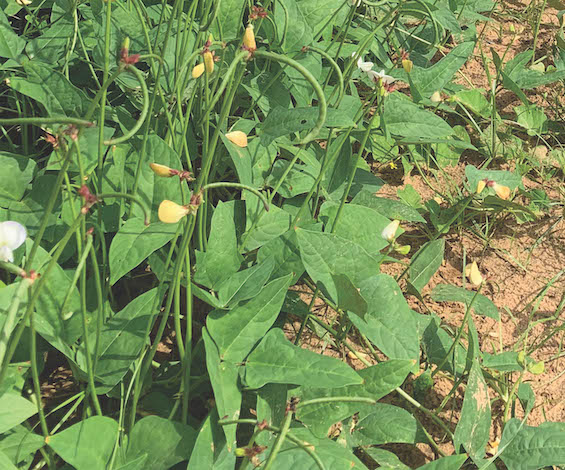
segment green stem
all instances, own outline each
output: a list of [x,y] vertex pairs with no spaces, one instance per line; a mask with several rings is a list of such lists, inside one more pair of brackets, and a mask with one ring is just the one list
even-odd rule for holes
[[16,292],[14,296],[7,314],[4,323],[0,337],[0,364],[2,366],[6,352],[9,339],[12,332],[16,324],[16,320],[19,307],[29,287],[33,284],[33,280],[26,278],[24,278],[19,284]]
[[147,86],[141,72],[134,66],[129,66],[125,69],[132,73],[137,79],[140,85],[143,97],[143,106],[139,118],[136,123],[127,133],[120,137],[111,139],[104,141],[104,145],[109,146],[118,144],[127,141],[136,134],[143,124],[148,114],[149,108],[149,98]]
[[4,358],[4,362],[0,364],[0,387],[6,377],[8,366],[18,345],[24,329],[32,314],[35,304],[50,273],[54,268],[66,245],[73,234],[79,227],[84,215],[80,214],[74,221],[58,244],[58,247],[41,276],[36,282],[36,286],[27,305],[26,310],[18,326],[13,334]]
[[142,209],[144,216],[144,221],[145,225],[150,225],[150,211],[138,196],[131,194],[119,192],[115,192],[113,193],[104,193],[96,196],[98,199],[102,200],[110,198],[120,198],[127,199],[136,204]]
[[269,202],[261,192],[254,188],[244,184],[232,182],[216,182],[214,183],[209,183],[202,187],[202,191],[205,191],[209,189],[224,187],[229,187],[236,188],[249,191],[257,196],[263,203],[265,210],[269,212]]
[[292,422],[293,412],[289,410],[286,415],[283,421],[280,432],[277,436],[275,442],[271,451],[263,467],[263,470],[271,470],[277,455],[280,451],[289,431],[291,422]]
[[[344,91],[344,83],[342,71],[336,61],[326,52],[314,46],[309,46],[308,49],[315,52],[319,54],[329,62],[335,71],[338,78],[338,88],[339,90],[337,100],[338,102],[341,101]],[[328,84],[331,77],[331,73],[329,73],[326,82]]]
[[32,117],[0,119],[0,125],[23,125],[30,124],[39,126],[57,124],[65,124],[88,127],[93,127],[93,122],[84,119],[60,116],[62,117]]

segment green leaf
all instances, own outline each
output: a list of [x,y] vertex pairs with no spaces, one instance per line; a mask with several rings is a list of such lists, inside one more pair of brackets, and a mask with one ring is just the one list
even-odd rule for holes
[[24,48],[26,43],[25,39],[17,34],[12,28],[3,10],[0,13],[0,57],[11,59],[17,59]]
[[[276,107],[270,112],[265,120],[261,125],[261,143],[266,146],[279,137],[304,130],[314,128],[319,115],[319,111],[318,107],[299,108],[288,109],[280,107]],[[355,122],[344,111],[333,108],[327,109],[327,116],[324,125],[326,127],[339,127],[346,128],[355,126]]]
[[218,348],[221,360],[237,363],[243,361],[258,341],[262,338],[272,325],[278,316],[292,277],[288,275],[269,283],[251,300],[228,311],[215,310],[208,315],[206,323],[208,332]]
[[[266,420],[268,424],[276,426],[284,420],[287,405],[288,393],[288,386],[283,384],[267,384],[257,391],[257,420],[260,421]],[[271,447],[277,436],[270,433],[261,433],[258,437],[258,445],[266,445]]]
[[272,329],[265,336],[259,345],[249,356],[246,362],[245,373],[245,381],[249,387],[259,388],[268,383],[281,383],[294,384],[313,387],[327,387],[331,388],[363,383],[361,377],[350,367],[338,359],[321,355],[294,345],[287,340],[281,329]]
[[47,64],[53,64],[58,62],[66,52],[66,48],[69,38],[73,36],[75,26],[71,15],[65,15],[54,22],[47,28],[42,29],[41,35],[36,37],[29,41],[26,47],[26,53],[30,58],[41,61]]
[[[353,204],[345,204],[341,212],[340,218],[333,233],[338,236],[356,243],[365,249],[368,253],[376,255],[379,251],[388,246],[388,242],[382,238],[381,234],[385,227],[390,223],[390,219],[382,215],[374,209],[361,205]],[[321,206],[319,217],[324,223],[326,232],[332,229],[339,206],[339,203],[333,202],[326,202]]]
[[386,98],[384,105],[383,119],[387,130],[390,134],[415,139],[423,138],[427,139],[432,138],[443,138],[449,136],[453,133],[453,129],[442,119],[433,113],[420,108],[420,107],[402,95],[395,92]]
[[410,468],[402,463],[396,455],[389,451],[380,448],[374,447],[366,447],[362,449],[365,452],[379,464],[379,468],[381,468],[384,470],[409,470]]
[[10,460],[8,456],[1,451],[0,452],[0,467],[4,470],[17,470],[17,468]]
[[362,191],[352,200],[352,204],[362,205],[372,209],[382,215],[390,219],[404,221],[426,223],[425,219],[420,215],[416,209],[403,203],[403,202],[385,198],[377,197],[373,194],[367,191]]
[[[480,170],[472,165],[466,165],[465,170],[465,174],[467,178],[470,190],[475,193],[479,180],[487,179],[508,187],[512,190],[523,186],[521,177],[519,174],[507,171],[497,170]],[[486,187],[480,196],[489,194],[491,195],[495,194],[493,189]]]
[[[69,357],[75,357],[70,347],[82,334],[82,328],[80,314],[80,300],[78,290],[61,266],[56,264],[47,277],[37,300],[34,319],[34,324],[38,333],[55,347]],[[51,257],[40,245],[33,260],[33,269],[43,272],[46,266],[51,261]],[[32,240],[28,239],[25,245],[28,254],[33,244]],[[71,293],[65,308],[64,303],[69,289]]]
[[[301,194],[305,194],[309,192],[319,174],[321,165],[315,158],[311,164],[301,164],[295,163],[293,167],[288,172],[285,179],[278,189],[278,194],[285,198],[290,198]],[[267,180],[267,184],[272,188],[276,187],[288,169],[291,161],[283,160],[277,160],[274,164],[270,175]]]
[[[291,215],[287,212],[272,204],[266,213],[262,203],[256,195],[246,196],[246,203],[247,215],[246,219],[248,231],[243,234],[242,238],[245,240],[244,251],[250,251],[259,248],[273,239],[283,234],[289,230],[291,222]],[[252,223],[257,219],[259,220],[254,224]]]
[[[357,371],[363,380],[363,384],[337,388],[312,388],[302,387],[298,393],[301,401],[325,397],[366,397],[378,400],[387,395],[402,384],[414,366],[414,362],[405,360],[391,360]],[[297,412],[297,418],[303,423],[318,437],[323,437],[327,435],[330,426],[364,409],[367,405],[359,403],[337,402],[321,403],[300,407]]]
[[136,267],[152,253],[160,248],[170,241],[174,236],[177,230],[176,224],[167,224],[160,222],[154,222],[147,227],[142,219],[137,218],[133,218],[128,220],[119,230],[113,239],[109,249],[110,279],[110,284],[113,285],[126,274]]
[[484,90],[474,88],[476,89],[467,89],[459,90],[454,96],[456,102],[461,104],[465,108],[482,117],[487,117],[491,106],[489,102],[483,94]]
[[464,288],[446,284],[438,284],[432,291],[430,295],[432,299],[437,302],[460,302],[465,303],[468,307],[475,296],[472,308],[476,314],[483,315],[497,320],[500,318],[498,310],[492,301],[484,295],[464,289]]
[[377,445],[391,443],[404,443],[415,444],[419,442],[426,442],[426,438],[417,420],[407,410],[391,405],[383,403],[377,403],[366,410],[367,412],[362,414],[352,433],[357,445]]
[[[104,326],[100,334],[99,355],[96,371],[96,378],[107,386],[114,386],[122,379],[131,365],[137,358],[147,339],[145,335],[152,325],[158,309],[152,310],[157,292],[157,287],[133,299],[126,307],[111,318]],[[86,370],[84,356],[79,363]]]
[[373,343],[385,354],[392,359],[409,359],[418,361],[420,355],[418,329],[413,315],[397,283],[390,275],[380,274],[369,278],[359,284],[360,292],[368,304],[368,310],[365,316],[364,320],[354,315],[349,315],[350,321]]
[[[217,29],[215,21],[212,25],[213,27],[212,32],[216,40],[221,40],[226,41],[238,37],[242,26],[243,9],[247,4],[245,0],[222,0],[218,7],[217,22],[221,29]],[[222,35],[218,34],[221,30]]]
[[238,250],[238,244],[236,232],[236,206],[234,202],[225,203],[220,201],[214,211],[212,218],[209,240],[206,252],[197,252],[196,272],[194,278],[195,282],[199,283],[211,288],[216,288],[220,283],[224,281],[239,270],[242,259]]
[[15,90],[23,94],[32,98],[43,106],[51,116],[58,115],[65,115],[82,117],[86,112],[88,100],[84,92],[77,88],[61,73],[52,69],[49,65],[41,62],[32,60],[24,63],[24,69],[27,74],[27,78],[17,77],[10,78],[10,86]]
[[221,427],[218,423],[219,418],[217,409],[213,408],[200,426],[195,444],[186,470],[200,470],[204,469],[219,470],[233,470],[235,465],[236,460],[235,453],[231,453],[227,451],[225,439]]
[[486,368],[504,372],[523,371],[524,367],[519,363],[518,358],[519,353],[514,351],[507,351],[497,354],[491,354],[484,352],[483,355],[483,366]]
[[37,406],[20,396],[13,393],[4,393],[0,398],[0,434],[1,434],[13,428],[37,413]]
[[[215,403],[220,416],[230,419],[238,419],[240,415],[240,411],[242,400],[242,394],[239,385],[239,372],[238,368],[232,364],[220,360],[220,356],[218,348],[208,332],[207,328],[202,328],[202,334],[206,351],[206,364],[214,394]],[[227,448],[230,453],[236,445],[236,432],[237,424],[222,426],[227,442]]]
[[0,164],[2,171],[0,174],[0,205],[3,205],[12,200],[18,201],[21,200],[28,185],[32,180],[36,165],[32,159],[19,155],[6,152],[0,152]]
[[105,470],[115,445],[118,434],[118,423],[109,417],[94,416],[86,419],[54,435],[49,437],[48,444],[63,460],[73,466],[77,470]]
[[509,470],[524,470],[539,469],[552,466],[565,466],[565,425],[562,423],[546,422],[537,427],[523,426],[519,420],[514,418],[508,421],[504,429],[499,448],[504,449],[500,457]]
[[14,464],[19,464],[30,456],[33,456],[44,444],[44,437],[34,433],[22,426],[16,426],[16,427],[5,433],[0,436],[0,451],[4,453]]
[[412,258],[409,269],[409,275],[411,284],[420,292],[426,285],[441,265],[444,256],[445,240],[443,238],[425,243]]
[[519,125],[526,129],[528,135],[532,136],[546,133],[548,129],[547,117],[541,108],[534,105],[521,105],[514,108],[516,114],[516,118]]
[[417,468],[420,470],[456,470],[460,469],[463,464],[468,458],[468,456],[463,454],[464,455],[455,455],[447,456],[431,462],[420,467]]
[[364,319],[367,309],[367,303],[358,290],[351,282],[347,276],[342,274],[332,275],[332,279],[336,288],[337,296],[337,305],[340,309],[349,311],[354,313],[361,318]]
[[[302,441],[311,445],[320,459],[328,470],[366,470],[367,467],[346,447],[326,437],[319,439],[314,436],[306,428],[294,427],[290,429],[290,434]],[[310,455],[309,455],[300,447],[286,439],[279,454],[271,468],[273,470],[287,470],[291,469],[302,470],[316,470],[319,468]],[[264,468],[264,461],[268,457],[269,451],[261,453],[259,457],[263,464],[260,468]]]
[[456,451],[462,446],[472,458],[478,460],[484,457],[486,445],[488,441],[491,422],[491,413],[490,402],[487,385],[485,381],[478,361],[473,361],[469,375],[461,412],[461,416],[457,425],[454,435],[454,443]]
[[[433,319],[425,329],[422,338],[423,348],[426,354],[428,361],[434,364],[438,365],[442,363],[453,343],[453,338],[445,330],[440,327],[441,320],[435,315]],[[458,375],[462,374],[466,365],[466,351],[459,343],[455,349],[455,354],[451,354],[447,361],[443,364],[442,369]]]
[[[181,204],[182,198],[180,185],[172,179],[159,177],[150,169],[150,163],[158,163],[176,169],[182,168],[178,154],[161,138],[154,134],[150,134],[147,139],[146,147],[139,173],[138,188],[138,193],[143,202],[149,206],[152,213],[157,213],[160,203],[164,200],[171,200]],[[142,138],[136,138],[131,141],[131,145],[134,150],[125,160],[125,180],[127,184],[128,192],[133,187],[141,154]],[[132,216],[143,218],[143,213],[139,205],[133,204]],[[113,199],[107,199],[110,203]]]
[[415,66],[409,76],[423,97],[428,98],[436,91],[441,91],[451,80],[455,74],[465,63],[475,47],[475,42],[469,41],[460,44],[453,49],[444,57],[429,68],[424,68]]
[[322,233],[301,229],[296,229],[297,238],[303,263],[308,273],[323,291],[327,293],[332,300],[337,301],[337,289],[331,275],[345,274],[353,284],[358,288],[361,281],[374,275],[379,272],[379,263],[377,259],[368,253],[359,245],[351,241],[332,234]]
[[258,295],[269,278],[275,266],[274,259],[270,257],[250,268],[238,272],[223,282],[218,288],[218,299],[221,305],[225,307],[229,304],[235,305],[243,301],[251,299]]
[[136,423],[129,436],[127,454],[127,460],[133,460],[147,453],[147,459],[144,466],[144,470],[167,470],[182,461],[188,460],[197,437],[197,432],[190,426],[162,418],[158,416],[147,416]]
[[271,257],[274,259],[275,265],[271,278],[281,277],[289,273],[293,274],[292,283],[295,283],[305,270],[302,262],[298,245],[298,241],[294,230],[290,230],[264,245],[260,248],[257,254],[257,259],[259,263]]
[[302,11],[298,0],[284,0],[285,7],[288,13],[288,17],[286,17],[283,8],[275,8],[274,20],[277,26],[279,42],[283,39],[282,34],[286,29],[286,34],[284,38],[284,43],[280,46],[283,50],[288,52],[296,50],[308,45],[313,41],[313,32],[312,27],[308,23]]

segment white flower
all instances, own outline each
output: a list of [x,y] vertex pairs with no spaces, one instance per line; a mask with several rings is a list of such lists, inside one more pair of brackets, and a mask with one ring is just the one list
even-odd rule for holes
[[396,79],[391,76],[385,74],[383,69],[379,72],[373,71],[374,70],[370,70],[366,72],[373,82],[378,83],[381,79],[383,85],[389,85],[396,81]]
[[0,223],[0,261],[9,262],[14,262],[13,252],[25,242],[27,235],[25,227],[19,223],[14,221],[6,221]]
[[[357,61],[357,66],[359,70],[366,73],[370,71],[374,65],[372,62],[364,62],[363,58],[364,57],[360,56]],[[351,57],[353,57],[358,53],[354,52]]]
[[390,243],[394,241],[396,237],[395,236],[400,224],[400,220],[394,220],[386,226],[383,230],[381,234],[382,238],[386,240]]

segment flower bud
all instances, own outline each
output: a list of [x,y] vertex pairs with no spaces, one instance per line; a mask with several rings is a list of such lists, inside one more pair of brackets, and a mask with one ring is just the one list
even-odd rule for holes
[[204,73],[205,67],[204,63],[200,63],[193,68],[192,73],[192,78],[196,78],[195,79],[199,77]]
[[540,375],[544,373],[545,371],[545,366],[543,361],[539,361],[537,362],[533,362],[529,363],[527,367],[528,371],[535,375]]
[[406,245],[400,246],[402,245],[398,245],[394,248],[396,252],[402,255],[407,255],[410,251],[411,247],[410,245]]
[[244,132],[240,131],[233,131],[226,134],[225,133],[226,138],[236,145],[243,148],[247,147],[248,141],[247,136]]
[[465,274],[466,276],[473,285],[478,286],[482,284],[483,280],[483,278],[478,268],[476,261],[474,261],[471,265],[467,265],[465,269]]
[[184,206],[177,204],[172,201],[168,200],[163,200],[160,205],[158,210],[158,214],[159,220],[165,223],[176,223],[190,212],[190,209]]
[[152,170],[157,176],[169,178],[175,175],[175,171],[170,168],[167,166],[155,163],[151,163],[150,166]]
[[510,198],[511,191],[509,187],[495,183],[494,182],[493,188],[499,198],[506,200]]
[[412,71],[413,67],[413,62],[409,59],[403,59],[402,61],[402,65],[406,73],[410,73]]
[[476,194],[480,194],[484,189],[486,186],[486,181],[484,180],[480,180],[477,185],[476,192]]
[[398,229],[400,224],[400,220],[394,220],[386,226],[383,230],[381,234],[382,238],[386,240],[390,243],[392,243],[396,237],[396,233]]
[[243,43],[249,51],[253,51],[257,49],[254,33],[254,28],[252,24],[249,24],[246,28],[243,38]]
[[206,72],[209,74],[213,73],[214,67],[214,59],[213,55],[210,51],[206,51],[203,55],[204,59],[204,63]]
[[433,93],[430,98],[430,101],[434,103],[440,103],[443,101],[441,95],[439,91],[437,91]]
[[235,453],[236,457],[244,457],[246,454],[246,449],[242,447],[243,448],[237,448],[235,449]]

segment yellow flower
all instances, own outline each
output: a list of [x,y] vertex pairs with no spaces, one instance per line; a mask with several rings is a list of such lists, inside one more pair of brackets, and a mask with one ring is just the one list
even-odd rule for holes
[[254,28],[252,24],[249,24],[246,28],[243,38],[243,43],[249,51],[253,51],[257,49],[254,33]]
[[511,191],[509,187],[495,183],[494,182],[493,188],[499,198],[506,200],[510,198]]
[[150,166],[153,172],[158,176],[162,177],[166,177],[166,178],[174,176],[175,172],[172,169],[167,166],[155,163],[151,163]]
[[413,62],[409,59],[403,59],[402,61],[402,65],[404,69],[407,73],[410,73],[412,71],[413,67]]
[[484,180],[480,180],[477,185],[476,192],[476,194],[480,194],[484,189],[486,186],[486,181]]
[[465,269],[465,274],[466,276],[473,285],[478,286],[482,284],[483,280],[483,278],[478,268],[476,261],[474,261],[471,265],[467,265]]
[[204,63],[200,63],[193,68],[192,73],[192,78],[196,78],[195,79],[199,77],[204,73],[205,67]]
[[244,132],[240,131],[233,131],[226,134],[225,133],[226,138],[236,145],[243,148],[246,147],[248,143],[247,136]]
[[396,237],[395,236],[400,224],[400,220],[394,220],[386,226],[383,230],[381,234],[382,237],[390,243],[392,243]]
[[395,169],[397,169],[397,166],[394,161],[391,161],[389,164],[390,168],[394,170]]
[[206,72],[209,74],[213,73],[214,67],[214,59],[213,55],[210,51],[206,51],[203,55],[204,59],[204,63]]
[[158,210],[158,214],[159,220],[165,223],[176,223],[190,212],[190,210],[188,207],[177,204],[172,201],[168,200],[163,200],[160,205]]

